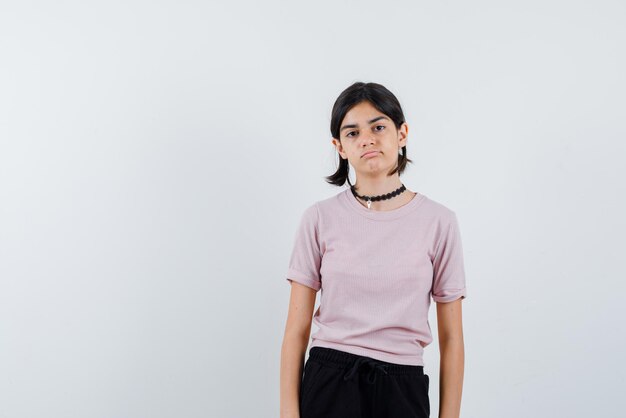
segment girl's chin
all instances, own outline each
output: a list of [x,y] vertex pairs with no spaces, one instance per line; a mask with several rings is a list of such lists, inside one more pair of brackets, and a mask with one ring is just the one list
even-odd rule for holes
[[392,165],[386,166],[379,161],[371,161],[373,162],[362,164],[361,166],[363,172],[371,174],[377,172],[381,172],[381,173],[390,171],[395,167]]

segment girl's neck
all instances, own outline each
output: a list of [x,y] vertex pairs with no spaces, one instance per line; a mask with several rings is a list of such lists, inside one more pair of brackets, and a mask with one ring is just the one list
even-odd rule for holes
[[[361,196],[376,196],[390,193],[401,187],[402,183],[398,177],[396,177],[383,180],[357,180],[354,184],[356,193]],[[379,211],[383,211],[392,210],[402,206],[411,201],[416,194],[407,188],[402,193],[387,200],[372,201],[370,210]],[[366,208],[367,206],[366,202],[361,199],[356,199]]]

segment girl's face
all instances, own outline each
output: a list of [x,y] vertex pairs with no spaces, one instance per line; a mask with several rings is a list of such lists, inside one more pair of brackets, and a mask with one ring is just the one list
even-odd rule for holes
[[408,125],[404,122],[398,131],[395,127],[393,121],[387,116],[379,111],[368,101],[364,101],[351,108],[344,117],[340,127],[340,141],[334,137],[332,141],[341,157],[348,160],[357,172],[361,172],[365,174],[387,173],[397,165],[399,150],[407,143]]

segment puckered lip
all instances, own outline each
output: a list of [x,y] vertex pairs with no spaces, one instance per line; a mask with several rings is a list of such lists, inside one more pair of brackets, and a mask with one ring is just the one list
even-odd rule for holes
[[362,158],[366,155],[373,152],[381,152],[378,150],[371,149],[369,150],[368,150],[361,155],[361,159]]

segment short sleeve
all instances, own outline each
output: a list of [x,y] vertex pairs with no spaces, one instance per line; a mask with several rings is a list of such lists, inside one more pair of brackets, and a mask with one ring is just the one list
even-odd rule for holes
[[459,298],[464,298],[467,296],[465,276],[463,252],[460,232],[456,214],[452,211],[452,216],[447,220],[439,239],[433,260],[433,277],[432,296],[434,301],[443,303],[447,302],[451,302]]
[[317,291],[321,288],[320,272],[321,260],[321,254],[319,242],[319,230],[318,225],[319,215],[318,210],[316,205],[312,205],[303,212],[296,234],[290,259],[286,279],[289,281],[294,281],[312,288]]

